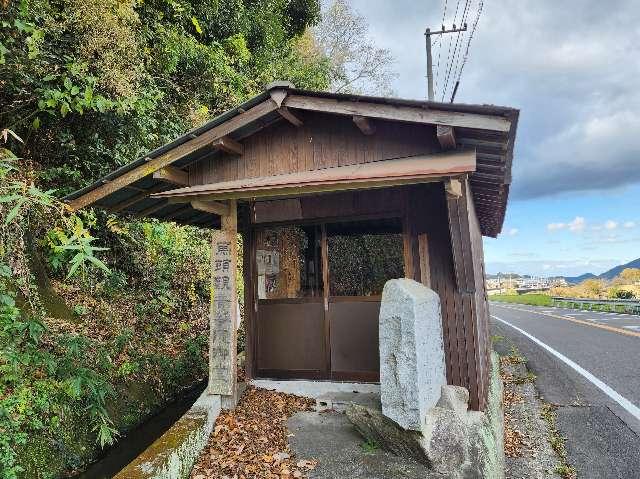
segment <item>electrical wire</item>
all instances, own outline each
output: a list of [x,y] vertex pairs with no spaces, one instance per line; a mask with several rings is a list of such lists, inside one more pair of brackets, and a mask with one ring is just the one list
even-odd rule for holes
[[[457,79],[456,84],[459,84],[462,74],[464,68],[467,62],[469,55],[470,47],[482,13],[483,9],[483,0],[479,0],[477,13],[471,31],[469,35],[467,44],[465,52],[462,63],[459,70]],[[452,103],[454,99],[454,95],[452,95],[451,101]]]
[[[463,46],[465,42],[465,36],[469,37],[469,32],[466,28],[465,31],[458,33],[459,44],[455,45],[460,48],[454,49],[454,58],[452,64],[452,70],[451,82],[452,88],[455,88],[455,82],[452,80],[457,77],[457,72],[459,71],[459,67],[462,56]],[[472,1],[467,0],[461,21],[461,26],[466,26],[469,13],[471,9],[470,8]]]
[[[437,95],[437,90],[440,62],[442,47],[442,34],[437,39],[438,43],[439,41],[438,48],[438,55],[437,60],[436,73],[434,77],[435,80],[434,85],[434,97],[438,96]],[[444,0],[444,5],[442,18],[441,23],[442,28],[444,29],[444,22],[446,15],[448,0]],[[435,46],[435,41],[434,44]]]
[[[451,57],[451,48],[453,41],[454,40],[449,40],[448,44],[448,48],[447,59],[444,65],[445,65],[445,71]],[[460,4],[460,0],[457,0],[453,19],[454,25],[458,13]],[[446,84],[445,86],[445,90],[444,88],[442,97],[444,98],[444,93],[446,90]]]
[[[451,57],[451,61],[449,64],[449,58],[448,56],[447,64],[449,65],[446,76],[445,80],[445,84],[442,93],[441,101],[443,101],[447,91],[451,74],[458,50],[458,47],[461,46],[460,39],[462,32],[458,32],[456,36],[456,40],[453,54]],[[459,25],[460,29],[463,25],[466,20],[467,13],[468,15],[469,0],[466,0]],[[454,16],[454,21],[458,13],[456,11],[456,16]],[[453,43],[453,40],[450,41]]]

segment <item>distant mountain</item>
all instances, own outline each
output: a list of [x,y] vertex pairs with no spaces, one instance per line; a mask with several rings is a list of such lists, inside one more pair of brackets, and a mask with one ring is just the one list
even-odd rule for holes
[[599,275],[596,275],[592,273],[588,273],[575,277],[563,277],[567,282],[571,284],[576,284],[588,279],[594,278],[607,280],[611,280],[618,276],[624,269],[629,268],[640,268],[640,258],[639,258],[622,265],[619,265]]
[[598,278],[611,280],[620,274],[624,269],[629,268],[640,268],[640,258],[639,258],[622,265],[617,266],[605,272],[598,276]]
[[588,279],[597,278],[596,274],[590,273],[586,273],[579,276],[573,277],[564,277],[565,280],[570,284],[577,284]]

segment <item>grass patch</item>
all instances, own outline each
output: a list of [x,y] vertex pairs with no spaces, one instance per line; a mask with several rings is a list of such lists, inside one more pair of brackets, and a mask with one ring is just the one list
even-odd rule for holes
[[556,425],[556,417],[555,408],[552,404],[545,403],[542,408],[541,416],[547,423],[549,427],[550,435],[548,439],[552,448],[560,458],[560,463],[556,466],[555,471],[558,474],[564,479],[575,479],[577,475],[575,468],[567,463],[567,455],[565,445],[565,438],[559,432]]
[[551,306],[551,297],[544,294],[539,294],[529,293],[518,295],[519,294],[511,295],[501,294],[497,295],[493,295],[489,297],[491,301],[495,301],[499,302],[523,304],[527,305],[542,306]]
[[371,454],[378,450],[380,446],[379,445],[376,441],[370,438],[361,444],[362,451],[367,454]]

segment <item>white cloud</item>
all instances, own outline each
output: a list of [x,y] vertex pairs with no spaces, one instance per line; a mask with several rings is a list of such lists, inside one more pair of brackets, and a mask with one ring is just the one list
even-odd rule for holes
[[617,228],[618,224],[618,223],[612,220],[607,220],[604,225],[605,229],[609,230],[613,230]]
[[514,236],[518,234],[519,233],[519,229],[517,228],[512,228],[510,229],[509,229],[507,234],[510,236]]
[[547,230],[552,232],[555,231],[567,229],[572,232],[580,232],[584,230],[586,226],[586,222],[585,218],[580,216],[576,216],[573,220],[567,223],[560,222],[556,222],[547,224]]
[[637,224],[633,221],[626,221],[623,225],[624,228],[630,229],[635,227],[636,225]]
[[551,231],[555,231],[563,229],[567,226],[566,225],[565,223],[549,223],[547,226],[547,230]]
[[568,227],[570,231],[575,232],[579,232],[585,229],[586,222],[584,218],[584,217],[577,216],[576,218],[567,224]]

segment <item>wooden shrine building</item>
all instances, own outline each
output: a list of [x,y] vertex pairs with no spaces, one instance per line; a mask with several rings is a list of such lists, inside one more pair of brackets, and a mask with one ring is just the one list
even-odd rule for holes
[[263,93],[66,198],[73,209],[93,206],[115,213],[154,218],[214,229],[212,248],[212,294],[210,364],[210,393],[229,395],[235,381],[235,317],[237,311],[235,289],[236,233],[242,234],[245,291],[246,371],[248,378],[298,378],[324,380],[378,381],[378,316],[382,287],[388,279],[406,276],[427,285],[439,294],[441,302],[448,383],[468,387],[473,408],[484,409],[489,375],[488,309],[484,281],[482,235],[495,237],[502,228],[508,196],[518,111],[510,108],[402,100],[299,90],[287,83],[276,82]]

